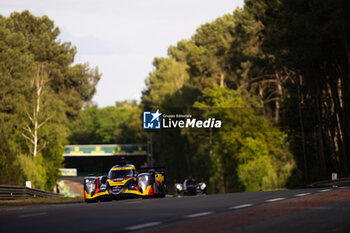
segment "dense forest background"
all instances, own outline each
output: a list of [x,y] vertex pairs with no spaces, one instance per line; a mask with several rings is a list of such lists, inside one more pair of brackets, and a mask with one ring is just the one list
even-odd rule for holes
[[27,11],[0,18],[0,183],[13,184],[23,184],[24,180],[31,179],[38,188],[52,189],[58,176],[57,169],[62,166],[62,152],[65,144],[146,143],[150,132],[142,129],[142,111],[160,109],[161,113],[172,114],[181,113],[204,119],[210,117],[222,120],[223,126],[219,129],[176,129],[152,131],[154,156],[157,163],[166,165],[168,181],[181,180],[190,175],[209,184],[209,192],[256,191],[301,186],[317,180],[329,179],[332,172],[337,172],[339,177],[349,176],[350,116],[349,82],[350,62],[350,2],[343,0],[271,0],[246,0],[244,6],[209,23],[201,25],[190,39],[180,41],[174,46],[169,47],[167,57],[154,58],[154,69],[149,73],[140,103],[133,101],[117,102],[115,106],[100,108],[90,102],[101,75],[96,68],[92,69],[86,64],[73,64],[76,48],[69,43],[58,40],[59,30],[47,16],[35,17]]

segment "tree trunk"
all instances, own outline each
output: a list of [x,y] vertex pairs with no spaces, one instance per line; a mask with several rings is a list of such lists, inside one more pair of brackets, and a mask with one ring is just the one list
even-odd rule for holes
[[339,79],[334,83],[330,83],[331,85],[330,89],[332,94],[332,99],[334,103],[334,113],[335,123],[336,141],[337,147],[339,150],[339,157],[340,159],[339,164],[340,170],[337,172],[340,172],[347,176],[349,172],[349,167],[347,163],[345,162],[347,159],[346,144],[344,140],[344,118],[342,117],[344,113],[343,112],[343,105],[341,102],[341,89],[339,89],[341,85],[341,80]]
[[42,79],[40,77],[39,79],[40,75],[39,73],[38,76],[36,80],[35,79],[36,91],[36,96],[35,100],[36,102],[36,106],[33,114],[34,126],[34,143],[33,156],[34,158],[37,154],[38,142],[38,126],[39,128],[38,120],[40,119],[38,119],[40,111],[40,104],[42,92],[42,90],[44,83]]
[[48,115],[44,120],[40,120],[39,116],[42,116],[42,108],[41,104],[43,97],[45,93],[45,86],[47,83],[48,78],[45,72],[43,64],[40,68],[39,66],[36,76],[34,76],[32,80],[31,87],[33,90],[33,112],[31,116],[26,110],[27,117],[29,118],[30,122],[24,129],[28,133],[22,133],[23,137],[29,141],[32,145],[32,152],[33,158],[39,153],[46,147],[49,142],[45,141],[40,147],[39,144],[39,132],[40,128],[46,124],[55,114]]
[[224,75],[225,74],[221,73],[220,78],[220,87],[224,88]]
[[263,91],[262,85],[260,82],[258,85],[259,90],[258,88],[259,91],[260,101],[263,108],[264,106]]
[[279,120],[280,104],[280,100],[282,97],[282,87],[280,78],[278,73],[276,73],[276,80],[277,90],[277,94],[279,98],[279,99],[276,100],[275,105],[276,108],[275,113],[275,119],[277,123]]
[[303,165],[304,171],[305,183],[308,184],[309,182],[309,176],[307,163],[306,150],[305,135],[303,118],[302,111],[303,97],[301,93],[300,86],[302,85],[302,81],[301,77],[298,77],[297,87],[298,101],[298,107],[299,121],[301,132],[301,139],[303,158]]
[[321,97],[321,93],[319,84],[316,79],[316,97],[315,95],[316,101],[316,107],[317,127],[317,134],[318,146],[320,165],[320,175],[321,180],[323,179],[327,179],[327,171],[326,160],[324,150],[324,146],[322,128],[322,123],[321,108],[322,108],[320,99]]

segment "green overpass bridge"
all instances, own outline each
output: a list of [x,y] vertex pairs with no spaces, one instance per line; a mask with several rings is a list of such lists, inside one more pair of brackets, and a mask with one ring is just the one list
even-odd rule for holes
[[132,162],[138,167],[142,166],[147,164],[149,156],[148,152],[148,148],[146,144],[115,144],[111,145],[66,145],[63,153],[64,161],[64,168],[76,168],[77,170],[78,176],[85,176],[89,174],[101,175],[107,173],[111,167],[115,165],[118,161],[124,160]]

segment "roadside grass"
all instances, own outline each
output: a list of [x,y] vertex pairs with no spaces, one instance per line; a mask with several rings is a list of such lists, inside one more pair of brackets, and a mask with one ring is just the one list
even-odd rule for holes
[[0,200],[0,207],[22,206],[32,205],[41,204],[57,204],[70,203],[75,202],[73,203],[83,202],[85,198],[81,197],[50,197],[48,198],[30,198],[26,199],[8,200]]

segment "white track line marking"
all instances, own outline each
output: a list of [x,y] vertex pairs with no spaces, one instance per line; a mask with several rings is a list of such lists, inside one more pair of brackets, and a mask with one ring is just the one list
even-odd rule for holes
[[342,186],[337,188],[341,189],[345,189],[349,187],[346,186]]
[[271,199],[264,201],[267,202],[271,202],[280,201],[285,199],[287,198],[273,198],[275,199]]
[[254,205],[252,204],[248,203],[250,204],[244,204],[232,207],[229,208],[231,209],[239,209],[249,207]]
[[132,231],[134,230],[138,230],[144,228],[155,226],[162,224],[162,222],[151,222],[143,224],[132,226],[126,227],[123,229]]
[[202,213],[198,213],[184,216],[187,218],[192,218],[199,217],[211,214],[214,212],[200,212]]
[[326,192],[332,190],[330,189],[324,189],[322,190],[318,191],[320,192]]
[[20,215],[17,217],[29,217],[36,216],[45,215],[48,213],[44,212],[40,212],[42,213],[36,213],[28,214]]
[[299,193],[301,194],[297,194],[294,196],[299,197],[309,195],[312,193]]

